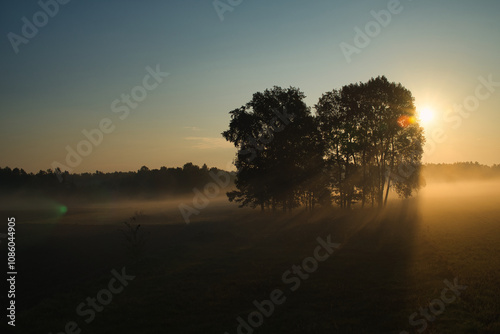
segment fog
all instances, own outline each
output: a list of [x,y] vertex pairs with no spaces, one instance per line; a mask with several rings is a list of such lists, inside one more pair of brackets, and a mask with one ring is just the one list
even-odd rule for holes
[[[122,223],[137,214],[141,213],[141,224],[185,224],[187,216],[190,222],[228,220],[232,216],[261,210],[239,209],[237,204],[229,202],[225,194],[229,189],[223,189],[213,198],[201,197],[193,192],[182,196],[144,199],[124,198],[116,199],[112,197],[93,201],[76,197],[61,198],[57,199],[41,195],[3,196],[0,206],[0,210],[11,215],[17,215],[19,223],[48,223],[93,225]],[[422,187],[413,197],[412,201],[418,204],[421,213],[429,217],[442,213],[468,213],[481,215],[481,212],[500,209],[500,179],[489,168],[483,169],[473,164],[460,165],[432,165],[424,167]],[[390,206],[397,205],[402,201],[392,192]],[[357,204],[355,210],[361,207]],[[297,211],[304,211],[300,207]]]
[[483,210],[500,210],[500,179],[496,178],[478,178],[478,179],[454,181],[429,181],[421,188],[416,197],[419,199],[419,203],[424,212],[446,210],[452,209],[458,212],[472,212],[480,215]]
[[19,223],[48,223],[93,225],[122,223],[137,214],[141,214],[141,224],[181,224],[186,223],[179,206],[183,205],[191,213],[190,222],[199,221],[226,215],[233,211],[237,210],[238,206],[233,203],[229,203],[225,194],[220,194],[216,197],[204,200],[200,200],[193,195],[180,196],[175,198],[169,197],[154,199],[128,199],[110,200],[97,202],[81,201],[75,198],[64,200],[57,200],[46,197],[35,196],[18,198],[14,197],[2,199],[0,210],[11,216],[15,216]]
[[[89,277],[108,276],[111,264],[126,263],[131,272],[137,273],[137,294],[130,293],[129,300],[148,301],[148,310],[155,309],[150,301],[161,300],[161,308],[175,302],[174,309],[183,304],[186,314],[211,311],[210,317],[222,314],[237,301],[236,310],[247,310],[251,298],[280,286],[283,271],[310,255],[317,245],[317,238],[331,235],[333,240],[342,244],[342,249],[328,260],[300,292],[290,297],[290,305],[300,311],[313,300],[322,309],[341,319],[346,315],[363,323],[376,324],[378,319],[396,321],[394,326],[405,328],[408,316],[429,302],[443,287],[443,280],[457,277],[468,286],[471,298],[463,295],[470,309],[482,310],[485,302],[476,296],[490,296],[489,305],[497,304],[500,261],[499,235],[500,180],[492,178],[448,181],[427,178],[427,182],[415,196],[406,200],[398,199],[393,193],[385,210],[357,205],[352,210],[333,208],[324,211],[318,207],[312,214],[301,208],[285,214],[238,208],[237,204],[228,202],[223,190],[214,198],[204,200],[194,193],[182,196],[151,199],[125,199],[94,202],[36,196],[20,198],[5,197],[0,207],[6,216],[15,216],[20,243],[19,257],[24,265],[23,295],[19,299],[28,312],[23,321],[35,314],[49,314],[42,301],[52,297],[59,310],[72,310],[86,296],[74,295],[66,305],[62,297],[50,295],[53,288],[67,293],[66,287],[80,284],[82,271]],[[131,250],[135,244],[126,238],[138,230],[140,223],[139,240],[145,241],[140,251],[143,257],[140,266],[134,266]],[[192,320],[168,311],[160,313],[181,328],[187,327]],[[359,305],[384,305],[388,313],[381,317],[376,307],[359,312]],[[187,225],[179,206],[193,210]],[[463,312],[456,316],[449,309],[446,316],[463,318]],[[217,306],[206,308],[206,300],[212,300]],[[30,279],[36,275],[41,278],[34,285]],[[226,319],[224,326],[233,325],[233,319]],[[222,292],[215,294],[210,289],[214,286]],[[47,327],[55,328],[62,326],[56,322]],[[491,306],[492,312],[496,312],[500,306]],[[384,287],[383,293],[372,286]],[[131,228],[125,227],[124,222],[130,222]],[[130,220],[140,212],[138,220]]]

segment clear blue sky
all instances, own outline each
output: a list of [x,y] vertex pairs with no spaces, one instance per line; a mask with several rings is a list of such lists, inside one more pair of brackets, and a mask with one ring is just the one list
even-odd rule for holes
[[[373,18],[369,12],[387,9],[389,1],[284,1],[244,0],[231,11],[225,12],[221,21],[211,1],[74,1],[59,6],[59,11],[15,52],[7,34],[22,35],[23,16],[33,23],[33,15],[42,9],[37,1],[8,1],[0,3],[1,28],[0,135],[0,166],[21,167],[28,171],[51,168],[54,160],[66,165],[67,145],[75,149],[85,137],[81,131],[97,128],[101,119],[110,118],[114,127],[72,171],[78,172],[89,171],[137,170],[141,167],[180,166],[189,161],[225,168],[234,157],[235,149],[223,141],[219,134],[228,127],[229,111],[248,102],[254,93],[276,85],[300,87],[305,93],[307,104],[312,107],[323,92],[378,75],[386,75],[390,81],[400,82],[414,93],[417,108],[429,107],[435,118],[424,127],[432,141],[432,130],[441,129],[447,138],[426,150],[425,161],[432,162],[477,161],[488,164],[500,163],[500,86],[460,123],[443,121],[443,117],[454,105],[475,94],[479,75],[500,82],[500,1],[401,0],[401,12],[393,15],[391,21],[348,63],[339,45],[343,42],[354,45],[355,27],[363,29]],[[158,63],[169,75],[123,120],[111,108],[112,102],[142,83],[149,66],[154,69]]]

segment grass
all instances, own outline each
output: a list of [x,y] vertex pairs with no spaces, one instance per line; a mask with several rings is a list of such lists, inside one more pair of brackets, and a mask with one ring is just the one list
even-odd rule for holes
[[[24,275],[19,284],[19,301],[24,303],[18,318],[18,326],[22,333],[59,333],[70,319],[76,321],[85,333],[237,333],[237,317],[247,318],[255,309],[252,301],[268,299],[272,290],[281,289],[286,298],[254,333],[399,333],[404,330],[415,334],[420,327],[409,325],[409,316],[440,296],[445,279],[452,281],[455,277],[468,288],[433,321],[428,321],[425,333],[500,333],[500,225],[497,205],[460,202],[459,211],[456,202],[414,199],[410,201],[395,203],[382,213],[368,210],[361,212],[324,211],[311,215],[301,212],[291,215],[276,215],[244,210],[207,220],[190,224],[140,225],[148,234],[147,247],[140,261],[132,261],[123,251],[123,239],[116,225],[71,225],[21,224],[19,235],[24,235],[30,244],[19,243],[19,272]],[[105,288],[111,277],[111,269],[120,270],[124,266],[136,278],[88,325],[75,312],[76,305]],[[282,280],[283,273],[314,253],[318,237],[325,238],[329,235],[342,246],[293,292]],[[36,239],[37,234],[45,236],[43,240]]]

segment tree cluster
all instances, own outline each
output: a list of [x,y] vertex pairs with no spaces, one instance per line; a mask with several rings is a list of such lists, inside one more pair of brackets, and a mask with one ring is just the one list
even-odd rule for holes
[[238,172],[235,183],[238,190],[228,193],[229,200],[238,202],[242,206],[289,210],[302,205],[311,210],[317,204],[329,205],[334,202],[343,207],[347,208],[358,202],[382,206],[387,199],[390,188],[402,197],[409,197],[419,186],[420,171],[424,140],[423,131],[418,123],[412,93],[400,84],[390,82],[384,77],[376,77],[365,83],[350,84],[323,94],[316,105],[314,115],[304,102],[305,95],[298,89],[291,87],[287,89],[277,87],[253,94],[251,102],[230,112],[231,118],[228,130],[221,134],[238,148],[235,163]]

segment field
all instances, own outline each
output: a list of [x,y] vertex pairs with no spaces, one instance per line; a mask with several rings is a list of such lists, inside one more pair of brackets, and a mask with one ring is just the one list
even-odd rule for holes
[[[347,211],[327,209],[311,213],[298,210],[292,214],[270,213],[236,208],[222,200],[213,202],[189,224],[184,223],[174,202],[124,203],[119,205],[81,208],[69,205],[66,213],[54,213],[58,207],[41,202],[39,210],[18,212],[17,219],[18,268],[16,328],[22,333],[140,333],[402,333],[500,333],[500,187],[498,182],[429,183],[413,200],[391,200],[385,211],[370,209]],[[136,248],[124,238],[131,235],[123,222],[140,210],[145,213],[131,224],[141,224],[136,236],[145,240],[144,245]],[[123,270],[131,277],[119,292],[110,293],[110,280]],[[88,297],[102,300],[91,317]],[[338,246],[325,246],[329,239]]]

